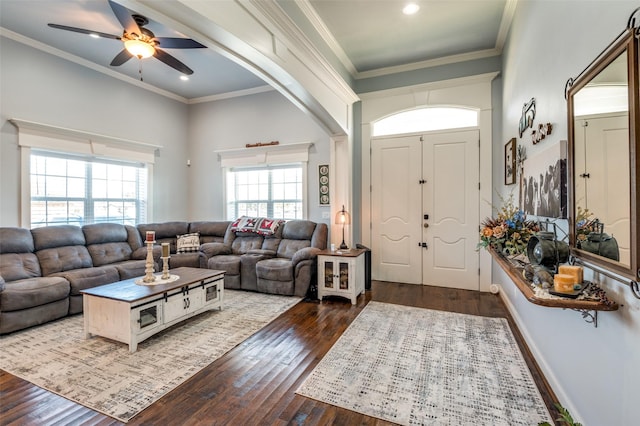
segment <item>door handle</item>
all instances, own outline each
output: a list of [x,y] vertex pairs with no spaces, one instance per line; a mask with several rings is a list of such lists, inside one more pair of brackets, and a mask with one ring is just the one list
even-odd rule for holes
[[428,248],[428,244],[425,242],[420,242],[419,241],[418,246],[424,248]]
[[424,223],[423,226],[424,228],[428,228],[429,226],[429,224],[428,223]]

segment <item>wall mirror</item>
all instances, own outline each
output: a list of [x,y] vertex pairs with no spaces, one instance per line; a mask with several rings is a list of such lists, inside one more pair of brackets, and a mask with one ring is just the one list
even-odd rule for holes
[[640,277],[639,228],[640,218],[638,211],[640,204],[638,193],[640,182],[640,151],[639,66],[638,40],[640,33],[634,15],[639,15],[640,8],[631,15],[627,29],[615,40],[574,80],[568,80],[566,94],[568,103],[569,227],[571,254],[579,259],[637,282]]

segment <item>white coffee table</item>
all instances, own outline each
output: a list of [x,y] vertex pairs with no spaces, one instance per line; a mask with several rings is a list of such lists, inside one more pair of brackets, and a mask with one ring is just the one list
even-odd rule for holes
[[171,326],[208,310],[223,309],[224,289],[224,271],[185,267],[173,269],[169,273],[180,277],[171,282],[162,284],[143,285],[137,284],[138,277],[81,291],[83,295],[84,323],[85,339],[97,335],[128,344],[130,353],[136,352],[138,343]]

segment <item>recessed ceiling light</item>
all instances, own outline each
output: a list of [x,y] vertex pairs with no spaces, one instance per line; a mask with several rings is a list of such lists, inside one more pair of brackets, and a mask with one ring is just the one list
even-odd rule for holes
[[417,13],[420,8],[420,6],[414,3],[410,3],[406,5],[402,10],[405,15],[412,15],[416,13]]
[[183,81],[188,81],[189,79],[189,77],[185,75],[181,75],[180,78]]

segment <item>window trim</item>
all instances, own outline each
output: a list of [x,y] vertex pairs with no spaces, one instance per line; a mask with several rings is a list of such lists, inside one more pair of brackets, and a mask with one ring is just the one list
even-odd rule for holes
[[145,163],[148,171],[147,182],[147,219],[153,216],[153,168],[156,153],[162,146],[118,138],[77,130],[58,127],[45,124],[16,119],[9,120],[18,130],[18,144],[20,148],[21,190],[20,188],[21,210],[20,215],[21,227],[31,228],[31,174],[30,165],[32,148],[41,151],[49,151],[69,155],[80,155],[86,158],[95,158],[112,159],[121,161]]
[[[308,207],[309,203],[308,192],[308,173],[309,151],[314,144],[310,142],[299,143],[280,145],[272,145],[268,146],[214,151],[218,156],[222,168],[224,215],[227,216],[227,207],[228,201],[226,176],[229,169],[235,167],[273,166],[296,163],[300,163],[302,167],[302,194],[303,198],[302,209],[303,219],[308,218]],[[236,218],[227,218],[227,220],[232,220]]]

